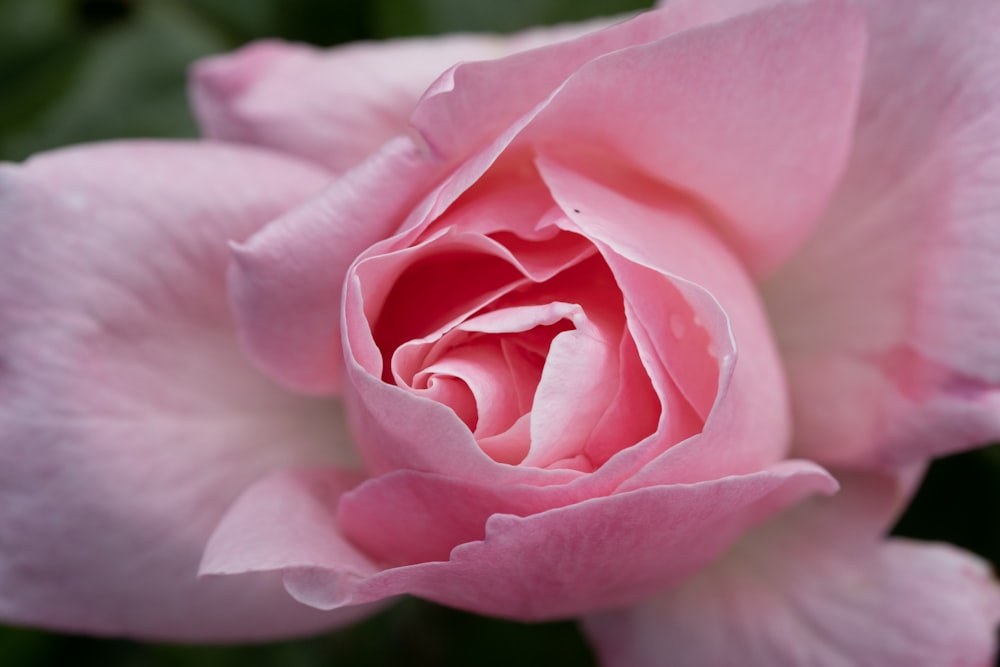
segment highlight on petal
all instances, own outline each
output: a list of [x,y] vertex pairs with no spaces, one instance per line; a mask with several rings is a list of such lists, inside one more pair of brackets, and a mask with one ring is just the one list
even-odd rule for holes
[[5,621],[79,632],[190,641],[275,638],[332,627],[356,617],[356,612],[325,616],[289,602],[276,577],[200,582],[195,575],[204,545],[227,507],[256,478],[288,465],[352,463],[353,456],[340,407],[336,403],[294,397],[274,387],[242,358],[228,311],[225,282],[229,240],[242,241],[278,213],[322,188],[328,175],[310,166],[253,149],[181,143],[132,142],[79,147],[42,155],[22,165],[0,166],[0,618]]
[[887,468],[989,442],[1000,437],[1000,299],[1000,98],[1000,42],[996,39],[1000,5],[990,0],[973,0],[946,6],[933,0],[863,2],[872,36],[852,153],[839,189],[808,245],[763,284],[763,291],[789,373],[800,456],[836,465]]
[[847,477],[840,495],[827,499],[813,499],[751,532],[718,562],[679,585],[630,608],[585,617],[584,627],[606,667],[660,667],[668,655],[671,667],[739,664],[748,667],[862,667],[964,665],[982,667],[993,663],[1000,610],[1000,588],[987,563],[950,545],[921,543],[903,539],[881,540],[885,520],[897,504],[888,482],[874,478]]

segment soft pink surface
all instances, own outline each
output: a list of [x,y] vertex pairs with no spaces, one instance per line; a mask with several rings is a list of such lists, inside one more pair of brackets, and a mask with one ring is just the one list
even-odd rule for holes
[[989,442],[1000,437],[1000,277],[1000,113],[1000,39],[1000,4],[990,0],[943,3],[933,1],[888,0],[863,2],[872,35],[853,150],[843,181],[816,233],[805,248],[763,284],[763,292],[789,372],[800,455],[837,465],[890,466]]
[[[314,201],[284,217],[237,251],[231,282],[234,308],[245,347],[257,365],[283,385],[313,394],[339,391],[343,369],[339,351],[340,286],[351,262],[363,249],[393,233],[407,216],[417,219],[442,210],[483,173],[521,128],[511,130],[430,196],[426,192],[480,146],[483,137],[468,138],[448,156],[425,142],[434,140],[426,126],[468,132],[469,121],[454,127],[448,117],[438,121],[426,119],[420,142],[403,135],[391,140]],[[661,12],[576,41],[544,48],[528,61],[534,66],[519,65],[517,95],[490,93],[491,104],[503,103],[488,120],[490,127],[504,128],[545,98],[574,67],[615,48],[650,39],[677,29],[677,20],[661,18],[678,12]],[[297,50],[285,55],[281,47],[265,45],[234,59],[207,63],[205,72],[234,81],[225,85],[241,89],[260,78],[260,86],[285,85],[264,75],[271,61],[298,60]],[[205,102],[206,88],[197,76],[194,88],[197,106],[212,110],[214,133],[241,133],[240,123],[226,123],[233,101],[215,96],[219,104]],[[285,109],[289,123],[299,128],[309,143],[324,146],[326,116],[306,113],[297,105]],[[414,112],[411,104],[398,113],[453,116],[454,97],[441,90],[433,94]],[[494,86],[514,75],[502,59],[486,69]],[[681,13],[700,14],[699,3],[684,3],[694,8]],[[295,152],[295,148],[281,142],[274,147]],[[370,117],[364,109],[366,97],[361,96],[362,118]],[[471,124],[480,127],[487,121],[477,117]],[[314,76],[329,76],[321,66]],[[441,79],[448,81],[460,68]],[[536,46],[529,38],[524,45]]]
[[[285,569],[288,589],[301,600],[326,608],[408,592],[482,612],[525,618],[557,617],[636,600],[653,586],[670,584],[713,559],[746,529],[808,493],[833,490],[833,479],[807,463],[785,462],[790,436],[782,371],[761,305],[742,260],[765,266],[791,247],[772,248],[774,238],[807,235],[845,156],[863,40],[856,14],[834,1],[746,17],[665,39],[694,5],[639,18],[594,36],[494,63],[461,66],[435,83],[413,115],[434,156],[415,155],[404,173],[391,145],[310,205],[277,222],[238,251],[232,291],[246,341],[260,340],[277,377],[286,381],[313,340],[328,361],[336,332],[328,317],[341,305],[333,288],[356,239],[400,231],[363,251],[348,270],[341,322],[348,382],[342,385],[358,447],[374,478],[337,498],[317,503],[312,481],[293,476],[257,485],[228,515],[206,554],[205,573]],[[301,543],[280,523],[255,562],[269,493],[314,509],[325,504],[326,552]],[[722,86],[747,108],[719,140],[729,146],[714,163],[694,146],[717,133],[711,95]],[[752,231],[758,219],[774,225],[732,252],[718,236],[738,236],[727,220],[740,220]],[[524,83],[487,110],[482,85],[496,89],[514,67]],[[373,202],[362,196],[395,181],[406,198],[430,189],[421,202],[404,207],[399,193]],[[344,198],[368,203],[364,224],[328,204]],[[294,346],[271,335],[274,316],[302,336]],[[719,198],[745,217],[709,211]],[[772,164],[749,163],[765,141]],[[749,173],[778,172],[749,183],[728,162]],[[359,556],[383,572],[357,574]],[[811,50],[801,47],[800,33],[815,34]],[[617,94],[598,105],[612,79]],[[666,86],[672,103],[650,92]],[[592,151],[572,150],[586,137]],[[514,362],[514,346],[528,353]],[[641,83],[664,76],[663,86]],[[815,86],[802,103],[802,86]]]
[[393,232],[400,219],[444,170],[444,165],[427,161],[418,147],[408,137],[397,137],[362,165],[340,178],[317,197],[277,219],[249,241],[235,246],[230,274],[230,298],[244,348],[255,364],[279,383],[298,392],[323,395],[338,392],[342,381],[343,363],[339,332],[341,292],[346,271],[359,252]]
[[[288,473],[262,481],[248,491],[226,517],[209,544],[201,570],[205,575],[282,570],[289,593],[308,605],[329,609],[409,593],[465,609],[526,620],[565,617],[640,599],[657,587],[673,584],[714,558],[743,530],[812,493],[834,491],[834,482],[824,471],[807,463],[788,461],[764,472],[689,485],[650,487],[524,517],[504,513],[491,515],[474,539],[451,551],[449,559],[396,567],[371,559],[346,540],[338,528],[335,499],[339,482],[328,473]],[[432,502],[439,517],[426,537],[433,541],[440,530],[453,530],[481,509],[465,500],[447,513],[427,492],[395,484],[392,495],[364,506],[376,512],[390,504],[402,510],[407,502]],[[366,527],[374,540],[393,539],[372,522]],[[443,500],[452,498],[449,483],[439,484]],[[298,518],[291,524],[285,519],[289,514]]]
[[366,613],[364,609],[326,616],[290,601],[276,577],[199,581],[195,575],[206,540],[229,504],[253,479],[289,465],[351,462],[340,408],[333,403],[297,398],[275,388],[242,359],[228,314],[224,281],[229,239],[243,240],[284,208],[322,188],[326,175],[310,166],[248,149],[176,143],[124,143],[71,149],[37,157],[23,166],[0,167],[0,478],[0,615],[5,621],[104,634],[192,640],[260,639],[298,634],[335,626]]
[[489,59],[575,37],[606,25],[608,18],[573,24],[528,30],[511,36],[489,35],[451,35],[435,38],[400,39],[375,43],[356,43],[329,50],[273,40],[256,42],[237,51],[204,59],[193,66],[190,85],[192,102],[203,133],[208,137],[264,146],[311,160],[339,174],[362,162],[383,143],[407,131],[409,115],[426,89],[438,76],[459,62]]
[[[775,516],[811,495],[837,490],[830,473],[793,455],[856,468],[898,466],[1000,436],[1000,319],[987,305],[999,299],[997,208],[997,6],[980,0],[945,7],[932,1],[802,2],[758,12],[759,0],[674,0],[669,7],[562,44],[580,25],[505,39],[466,37],[353,46],[328,53],[270,41],[199,65],[191,86],[202,124],[213,137],[265,145],[312,161],[313,167],[252,150],[206,145],[126,144],[61,151],[0,174],[0,618],[73,630],[175,639],[262,639],[333,627],[370,612],[366,604],[408,593],[470,610],[523,620],[582,615],[607,666],[679,665],[986,665],[1000,608],[995,584],[979,561],[952,548],[881,540],[903,497],[894,484],[844,471],[845,493]],[[457,60],[540,46],[543,50],[447,69],[417,102],[422,88]],[[233,243],[228,292],[240,340],[226,313],[226,242]],[[309,396],[343,395],[352,443],[338,402]]]
[[[798,291],[839,289],[869,279],[850,265],[861,253],[842,242],[810,241],[851,229],[876,229],[876,236],[846,235],[872,247],[896,234],[906,216],[884,213],[891,222],[830,224],[868,172],[883,119],[878,95],[900,82],[882,82],[886,46],[894,39],[876,19],[872,60],[866,59],[863,19],[856,5],[842,2],[801,3],[739,16],[763,3],[677,3],[595,35],[499,61],[458,65],[434,83],[410,116],[426,152],[412,145],[405,165],[386,149],[364,166],[365,175],[284,220],[248,244],[232,284],[246,338],[265,340],[271,372],[279,378],[294,366],[295,348],[270,335],[257,312],[279,313],[297,323],[299,351],[345,337],[347,383],[335,384],[340,369],[331,362],[327,389],[343,387],[359,446],[374,478],[342,493],[320,473],[283,475],[261,483],[243,496],[213,539],[202,568],[207,573],[283,570],[288,591],[306,603],[328,609],[408,592],[467,609],[519,618],[551,618],[631,602],[675,583],[720,555],[741,533],[809,491],[829,490],[830,478],[796,463],[777,464],[793,476],[776,478],[771,466],[789,453],[787,395],[795,400],[795,447],[830,460],[875,452],[887,439],[854,427],[882,400],[822,366],[810,366],[818,342],[849,343],[837,334],[884,310],[875,288],[858,314],[839,321],[809,319],[837,299],[795,301]],[[886,622],[891,632],[927,634],[916,653],[901,640],[831,648],[822,643],[735,643],[760,664],[833,659],[861,664],[900,663],[923,651],[939,662],[961,656],[986,659],[997,591],[972,559],[953,550],[877,541],[895,506],[879,515],[872,507],[855,505],[853,491],[831,509],[813,504],[750,535],[705,574],[630,612],[588,623],[609,664],[660,664],[667,650],[658,622],[673,604],[732,619],[730,627],[761,620],[764,634],[793,622],[773,591],[805,596],[806,613],[845,638]],[[582,447],[594,405],[612,399],[607,387],[644,372],[656,399],[637,402],[658,420],[650,435],[631,431],[626,447]],[[551,281],[577,270],[611,272],[624,315],[598,316]],[[323,548],[296,539],[280,522],[259,522],[272,496],[308,508]],[[930,609],[944,588],[950,595],[924,619],[959,615],[963,601],[986,610],[979,623],[940,624],[907,616],[896,600],[900,590],[916,585],[917,598]],[[876,360],[880,373],[919,369],[906,388],[942,379],[906,346]],[[989,383],[961,383],[945,398],[968,412],[990,414]],[[529,331],[546,352],[546,365],[513,361],[509,349]],[[676,655],[692,664],[735,664],[705,640]],[[976,264],[968,273],[987,285],[960,283],[980,312],[994,269]],[[773,588],[745,578],[744,553],[758,554]],[[715,596],[746,595],[747,607],[770,610],[743,620]],[[545,234],[552,226],[587,237],[597,254]],[[341,215],[328,201],[373,202],[374,214]],[[374,243],[349,267],[355,225]],[[673,626],[698,638],[712,623],[699,616]],[[794,386],[786,388],[770,325],[775,325]],[[813,417],[832,411],[840,443]],[[767,317],[749,276],[766,279]],[[950,409],[935,399],[920,406],[931,420]],[[895,293],[888,311],[921,302]],[[390,179],[404,186],[384,200],[378,197]],[[345,301],[329,289],[346,274]],[[902,63],[915,28],[895,28],[904,32]],[[857,576],[873,583],[849,598]],[[266,548],[245,535],[273,534]],[[958,257],[950,236],[942,256]],[[538,299],[510,303],[525,290]],[[939,303],[965,303],[945,292]],[[860,94],[861,134],[854,136]]]
[[584,628],[594,643],[604,667],[660,667],[668,655],[670,667],[801,667],[937,667],[943,665],[983,667],[994,664],[994,630],[1000,618],[1000,591],[987,563],[948,545],[923,544],[903,539],[880,539],[899,506],[891,481],[843,474],[844,486],[835,498],[810,501],[751,532],[721,560],[680,585],[629,609],[585,617]]
[[[647,355],[659,355],[672,378],[702,419],[711,416],[701,435],[671,449],[626,484],[628,488],[665,481],[687,482],[758,469],[762,464],[782,458],[788,453],[789,435],[786,386],[770,330],[752,282],[732,252],[701,221],[686,199],[665,192],[633,173],[579,162],[575,163],[543,157],[536,160],[543,180],[569,218],[566,225],[601,243],[625,297],[630,320],[643,334],[636,340]],[[721,386],[704,362],[717,358],[725,380]],[[717,309],[726,320],[726,332],[718,331],[709,313]]]
[[[722,215],[704,213],[736,240],[746,260],[759,269],[794,248],[805,235],[829,193],[847,148],[864,35],[855,15],[837,1],[755,15],[632,48],[689,25],[700,3],[679,3],[675,10],[644,15],[593,36],[501,60],[460,66],[449,77],[470,69],[468,86],[441,79],[415,110],[413,120],[434,156],[425,155],[405,138],[396,139],[310,204],[274,224],[240,250],[233,276],[234,305],[244,341],[260,367],[288,387],[311,392],[337,391],[342,371],[336,352],[341,280],[353,256],[403,223],[416,227],[439,215],[481,176],[507,148],[540,143],[589,144],[623,158],[661,181],[697,191],[696,204],[722,210]],[[711,109],[736,103],[745,108],[737,123],[720,121]],[[732,133],[717,150],[702,150],[695,137],[716,141],[720,123]],[[481,86],[489,82],[501,103],[484,107]],[[651,88],[646,81],[675,71],[677,83]],[[521,80],[513,92],[505,86],[515,66]],[[788,37],[803,32],[821,32],[810,43]],[[496,126],[500,135],[489,142],[482,135],[482,128]],[[715,101],[718,88],[731,90],[732,100]],[[614,96],[604,89],[610,79],[617,82]],[[427,194],[463,158],[461,166]],[[745,68],[755,60],[765,64],[757,70]],[[666,143],[651,146],[646,136]],[[809,128],[826,128],[819,136]],[[573,76],[560,87],[560,77]]]

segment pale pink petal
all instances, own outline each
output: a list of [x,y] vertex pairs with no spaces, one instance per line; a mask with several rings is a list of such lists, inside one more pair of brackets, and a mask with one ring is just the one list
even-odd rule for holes
[[337,579],[335,561],[325,577],[315,568],[301,577],[293,570],[286,575],[286,587],[301,601],[323,608],[367,602],[404,592],[475,612],[527,620],[561,618],[637,600],[656,588],[676,581],[713,559],[744,530],[809,494],[833,491],[836,483],[822,470],[806,463],[788,462],[766,472],[686,486],[652,487],[625,494],[597,498],[528,517],[495,514],[487,521],[485,540],[457,546],[447,562],[432,562],[386,570],[365,580],[353,580],[336,596],[312,584]]
[[480,448],[493,459],[500,462],[515,464],[522,461],[530,446],[530,414],[525,412],[512,424],[505,430],[491,435],[477,436],[476,440]]
[[491,515],[501,513],[524,516],[550,509],[557,500],[558,493],[546,492],[546,487],[524,486],[490,486],[471,481],[412,471],[401,471],[374,478],[343,497],[337,509],[338,525],[351,542],[373,557],[378,562],[394,566],[417,564],[430,561],[447,561],[453,548],[463,543],[481,540],[485,537],[487,522]]
[[[445,498],[434,497],[435,483],[420,484],[423,476],[439,482],[441,478],[405,472],[373,481],[383,494],[380,503],[359,497],[353,504],[337,506],[311,486],[287,477],[280,483],[262,483],[251,489],[223,522],[206,555],[204,573],[231,573],[283,569],[287,589],[300,601],[324,610],[365,603],[408,593],[472,611],[526,620],[565,617],[631,602],[684,577],[717,557],[741,532],[812,493],[831,493],[837,485],[827,473],[808,463],[786,462],[764,472],[697,484],[656,487],[590,500],[524,517],[495,513],[486,521],[483,541],[465,531],[478,525],[469,519],[489,513],[485,505],[509,492],[501,487],[482,486],[490,495],[480,497],[472,484],[462,500],[462,484],[441,486]],[[427,530],[431,551],[409,542],[403,557],[443,559],[377,570],[375,562],[349,545],[338,527],[349,525],[374,547],[396,544],[392,531],[378,531],[373,518],[406,531]],[[267,511],[275,484],[283,491],[284,506],[302,520],[292,532],[277,513]],[[448,538],[474,539],[446,553]],[[240,535],[273,535],[271,540],[244,540]],[[525,510],[530,496],[510,499]],[[534,486],[531,492],[538,498],[543,491]],[[366,493],[363,485],[351,494]],[[406,515],[417,521],[409,526]]]
[[[340,358],[339,319],[344,276],[352,261],[365,249],[405,227],[411,234],[394,245],[414,239],[477,181],[546,105],[553,90],[579,66],[611,50],[656,39],[682,29],[721,17],[702,2],[683,0],[669,11],[653,13],[585,37],[489,63],[462,65],[439,80],[419,105],[414,119],[430,149],[423,150],[407,137],[397,137],[332,185],[322,196],[275,222],[237,251],[231,281],[232,299],[243,342],[256,364],[278,382],[297,391],[324,394],[340,390],[343,368]],[[626,72],[630,66],[628,54],[615,59]],[[509,87],[512,77],[519,79],[518,87]],[[496,113],[485,115],[484,104]]]
[[549,45],[525,43],[525,46],[542,46],[536,50],[522,52],[496,61],[462,63],[444,73],[428,90],[414,112],[412,122],[435,153],[448,157],[472,153],[488,144],[518,119],[544,100],[572,74],[591,60],[620,49],[657,40],[684,30],[725,18],[724,14],[710,3],[694,0],[674,0],[665,11],[649,12],[604,30],[582,35],[578,39]]
[[568,39],[605,26],[607,18],[569,25],[533,29],[511,36],[489,35],[460,35],[357,43],[325,50],[301,44],[286,43],[274,40],[257,42],[231,53],[211,57],[196,63],[191,72],[190,95],[202,131],[207,137],[265,146],[315,161],[339,174],[363,161],[386,141],[408,130],[410,114],[427,87],[443,72],[459,62],[490,59]]
[[994,64],[1000,60],[1000,5],[990,0],[978,0],[946,5],[932,0],[864,2],[873,35],[853,152],[842,186],[810,244],[764,285],[764,293],[789,371],[801,456],[844,465],[886,466],[921,459],[1000,438],[1000,225],[1000,70]]
[[[443,156],[452,156],[467,146],[478,146],[508,127],[507,105],[534,114],[519,141],[581,147],[618,159],[695,199],[757,274],[771,269],[805,240],[835,185],[849,148],[864,55],[864,27],[858,12],[848,2],[830,1],[778,7],[654,41],[651,27],[658,21],[669,22],[672,11],[648,14],[599,34],[608,40],[629,29],[634,33],[622,49],[583,63],[561,45],[496,62],[467,65],[454,71],[453,89],[424,98],[413,118],[431,147]],[[513,93],[498,78],[516,76],[510,69],[532,62],[532,76]],[[544,97],[560,80],[547,80],[556,74],[570,77],[548,98]],[[595,35],[578,41],[582,49]]]
[[[433,363],[451,348],[467,341],[470,333],[502,334],[507,333],[523,333],[536,327],[546,328],[559,322],[578,316],[582,313],[581,308],[577,305],[555,301],[540,305],[509,305],[469,317],[448,330],[440,330],[429,336],[404,343],[393,354],[392,364],[393,376],[399,385],[412,384],[413,376],[429,363]],[[509,343],[524,340],[524,335],[507,338],[495,336],[499,340]],[[519,394],[519,403],[530,407],[530,395]]]
[[[530,449],[522,464],[545,467],[580,453],[600,419],[602,412],[614,395],[616,388],[608,379],[618,377],[620,334],[612,331],[613,339],[594,325],[560,333],[552,340],[531,409]],[[627,446],[635,443],[622,443]]]
[[402,138],[389,143],[362,165],[343,176],[319,196],[278,219],[246,243],[236,247],[230,278],[231,300],[243,344],[257,365],[280,384],[304,393],[327,394],[338,391],[342,382],[343,364],[340,337],[341,298],[346,270],[363,250],[394,232],[402,217],[444,171],[447,165],[427,161],[410,139]]
[[[480,234],[448,233],[424,243],[387,254],[367,253],[354,270],[347,297],[348,351],[372,373],[389,379],[390,364],[382,362],[389,359],[400,346],[412,341],[430,341],[443,335],[478,310],[526,282],[523,269],[505,247]],[[353,317],[355,309],[360,306],[359,318]]]
[[[656,431],[659,418],[666,412],[668,419],[675,419],[677,413],[689,405],[675,410],[672,404],[664,411],[652,386],[650,373],[643,364],[638,348],[631,333],[625,329],[622,334],[618,352],[620,362],[616,374],[603,379],[611,388],[613,395],[599,412],[596,422],[582,450],[594,467],[599,467],[625,446],[634,446]],[[699,421],[691,412],[687,412],[688,426],[676,426],[672,431],[670,438],[684,432],[696,432],[700,429]],[[672,397],[676,397],[679,403],[685,403],[676,389]]]
[[418,375],[419,381],[432,383],[441,378],[459,378],[475,398],[475,409],[472,420],[464,420],[477,436],[494,434],[509,428],[522,413],[518,408],[514,384],[498,340],[478,343],[468,344],[451,351],[443,358],[429,366]]
[[201,575],[227,575],[278,570],[287,567],[324,567],[330,559],[335,559],[342,575],[364,577],[377,573],[380,569],[373,561],[340,535],[335,515],[331,512],[342,496],[364,479],[359,475],[337,469],[326,468],[314,470],[288,470],[275,473],[258,481],[247,489],[226,513],[208,542],[200,566]]
[[870,492],[870,481],[847,480],[840,496],[810,502],[752,532],[722,559],[686,582],[632,608],[589,616],[583,623],[605,667],[697,667],[738,665],[745,667],[937,667],[942,666],[985,667],[994,663],[996,626],[1000,618],[1000,589],[985,562],[953,547],[878,537],[893,498]]
[[[628,172],[595,171],[593,163],[581,160],[571,163],[542,156],[536,161],[543,178],[569,219],[567,223],[606,247],[605,255],[625,295],[632,329],[640,350],[648,349],[647,356],[658,355],[681,393],[705,422],[703,431],[688,441],[674,446],[627,483],[631,489],[646,484],[696,480],[752,471],[786,456],[789,441],[787,399],[781,365],[755,288],[738,259],[699,220],[687,203]],[[665,384],[653,374],[654,387]],[[713,365],[717,372],[706,372]]]
[[124,143],[69,149],[0,168],[0,617],[5,621],[82,632],[179,640],[266,639],[333,627],[355,616],[312,614],[288,602],[277,579],[200,582],[195,575],[205,542],[230,503],[257,477],[287,465],[349,461],[351,456],[340,407],[334,403],[295,398],[277,389],[250,367],[240,353],[225,298],[226,240],[242,240],[275,215],[321,188],[327,175],[307,165],[254,150],[178,143]]
[[[497,235],[507,241],[520,242],[518,255],[524,254],[537,244],[543,247],[559,230],[540,225],[552,208],[552,198],[531,168],[526,168],[522,161],[513,160],[508,164],[493,164],[485,174],[475,174],[456,202],[447,201],[446,211],[431,222],[418,238],[424,239],[451,227],[457,228],[464,232]],[[546,262],[550,263],[554,248],[547,248],[544,252]],[[574,244],[563,234],[562,243],[570,249]],[[411,245],[417,241],[406,238],[406,242]],[[584,242],[577,238],[577,246]],[[495,156],[491,156],[488,161],[492,162]]]

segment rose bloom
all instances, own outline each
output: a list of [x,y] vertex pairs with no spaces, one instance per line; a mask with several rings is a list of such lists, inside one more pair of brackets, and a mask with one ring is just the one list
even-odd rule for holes
[[932,459],[1000,436],[1000,5],[993,0],[822,0],[774,5],[756,0],[676,0],[638,17],[496,37],[460,36],[350,46],[329,51],[269,41],[200,63],[193,69],[192,98],[208,142],[115,142],[60,150],[2,170],[0,188],[0,615],[9,622],[97,634],[189,641],[268,640],[343,626],[406,593],[479,613],[529,621],[579,617],[603,665],[627,667],[985,665],[992,661],[1000,592],[985,562],[952,547],[884,537]]

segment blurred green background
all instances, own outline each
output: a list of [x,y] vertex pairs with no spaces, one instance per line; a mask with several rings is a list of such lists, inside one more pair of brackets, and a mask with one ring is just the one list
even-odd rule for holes
[[[72,143],[122,137],[192,137],[197,135],[185,98],[186,67],[196,58],[234,48],[258,37],[279,37],[327,46],[354,40],[457,31],[509,31],[528,26],[642,9],[650,2],[639,0],[0,0],[0,160],[21,160],[32,153]],[[0,627],[0,666],[85,665],[144,667],[254,665],[290,667],[376,665],[508,667],[591,665],[595,664],[574,623],[526,625],[477,617],[416,600],[408,600],[359,625],[308,640],[253,646],[221,647],[171,646],[61,635],[26,629]],[[897,527],[898,534],[954,542],[1000,563],[1000,531],[995,520],[1000,504],[1000,450],[994,447],[944,459],[933,466],[918,497]]]
[[19,160],[36,151],[76,142],[128,136],[195,136],[195,126],[187,108],[184,86],[187,65],[201,56],[226,51],[259,37],[279,37],[327,46],[354,40],[459,31],[509,31],[524,27],[641,9],[650,5],[653,0],[0,0],[0,159]]

